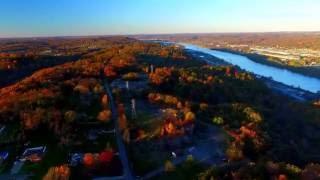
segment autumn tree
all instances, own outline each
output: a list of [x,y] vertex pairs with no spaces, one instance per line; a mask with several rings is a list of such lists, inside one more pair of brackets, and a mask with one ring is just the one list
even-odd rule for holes
[[185,113],[185,116],[184,121],[187,122],[193,122],[195,119],[195,114],[193,112],[189,111]]
[[104,108],[108,107],[109,99],[107,95],[105,94],[104,94],[101,99],[101,103]]
[[241,160],[243,157],[243,153],[240,147],[234,143],[232,143],[228,148],[226,151],[226,154],[229,160],[234,161]]
[[213,118],[212,121],[214,124],[218,125],[222,125],[224,122],[223,118],[219,116],[217,116]]
[[93,91],[97,94],[103,93],[104,91],[103,86],[102,85],[98,83],[94,88]]
[[175,166],[171,161],[167,160],[165,163],[164,168],[166,173],[167,172],[171,172],[175,170]]
[[32,129],[38,126],[45,118],[45,110],[41,108],[37,108],[36,110],[32,111],[24,111],[20,113],[20,118],[22,121],[26,129]]
[[209,107],[207,103],[200,103],[199,107],[201,111],[206,111],[208,108]]
[[124,104],[118,104],[117,108],[119,116],[120,115],[125,114],[125,109]]
[[168,81],[170,76],[171,76],[173,69],[174,68],[170,68],[164,67],[162,68],[157,68],[153,74],[152,72],[149,76],[149,78],[151,82],[152,83],[156,85],[160,85],[165,82]]
[[118,121],[119,125],[119,129],[122,131],[126,130],[128,126],[127,119],[125,114],[119,114]]
[[86,94],[90,92],[90,90],[88,86],[82,84],[78,84],[74,89],[74,91],[78,92],[82,94]]
[[127,128],[123,131],[123,135],[122,135],[124,142],[129,143],[130,143],[130,130],[131,129]]
[[231,76],[231,70],[232,70],[230,66],[229,66],[225,68],[225,73],[227,76]]
[[49,168],[48,172],[47,173],[43,178],[43,180],[69,180],[71,172],[70,174],[70,167],[69,169],[68,165],[60,165],[62,166],[58,166]]
[[128,73],[123,75],[122,78],[124,80],[130,81],[137,80],[139,78],[139,74],[135,72],[130,72]]
[[106,77],[111,78],[115,78],[113,77],[117,76],[117,74],[115,70],[112,66],[106,66],[104,69],[104,73]]
[[77,115],[75,111],[71,110],[67,111],[66,111],[64,115],[65,120],[69,123],[71,123],[75,121]]
[[98,120],[102,122],[109,122],[110,121],[112,112],[109,110],[104,110],[100,112],[99,113],[97,117]]
[[83,159],[83,164],[87,167],[93,167],[95,164],[95,158],[93,154],[91,153],[85,153]]
[[99,154],[99,162],[102,164],[107,164],[111,162],[113,160],[114,154],[112,150],[106,150],[102,152]]
[[255,123],[260,123],[262,120],[262,118],[260,114],[251,108],[250,107],[246,107],[243,111],[246,115],[249,120]]

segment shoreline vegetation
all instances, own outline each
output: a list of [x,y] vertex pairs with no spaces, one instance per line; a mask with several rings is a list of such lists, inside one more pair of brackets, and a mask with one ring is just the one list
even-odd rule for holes
[[[218,50],[220,51],[232,53],[245,56],[247,57],[254,62],[279,68],[289,70],[293,72],[302,74],[303,75],[311,77],[320,79],[320,66],[315,66],[309,67],[311,66],[301,67],[296,67],[282,64],[268,59],[269,57],[257,54],[245,52],[242,52],[237,50],[226,48],[217,48],[205,47],[212,50]],[[167,44],[179,44],[179,41],[172,41],[172,42],[168,40],[152,40],[146,39],[145,42],[163,42]],[[189,43],[187,40],[185,43]],[[197,44],[200,45],[201,47],[201,44]]]
[[[258,75],[259,79],[263,81],[266,85],[274,91],[299,101],[311,101],[319,99],[319,93],[315,93],[308,91],[304,90],[300,88],[288,85],[274,80],[267,77],[262,77]],[[251,54],[225,48],[210,48],[208,49],[222,51],[245,56],[254,62],[258,63],[293,71],[291,72],[299,73],[303,75],[315,78],[320,78],[320,72],[318,76],[313,76],[305,74],[303,72],[291,70],[292,69],[287,68],[288,66],[266,60],[267,57],[261,55],[255,54]],[[192,56],[197,56],[201,58],[203,62],[210,64],[214,66],[226,66],[233,65],[229,63],[222,59],[220,59],[214,56],[192,50],[185,50]],[[182,46],[179,42],[172,42],[165,40],[141,40],[147,42],[151,42],[160,43],[164,45],[177,45]],[[238,71],[248,72],[242,69],[238,66],[234,66]]]
[[[291,86],[285,84],[266,77],[262,77],[258,75],[256,77],[265,83],[266,85],[277,93],[284,95],[296,100],[301,101],[313,101],[319,99],[320,95],[319,94],[304,90],[303,89]],[[222,59],[217,58],[211,55],[210,55],[192,50],[187,50],[187,52],[190,56],[195,58],[198,57],[202,57],[202,61],[211,65],[216,66],[232,66],[238,70],[240,72],[246,72],[248,71],[242,69],[238,66],[235,66],[227,62]]]
[[320,68],[319,66],[309,67],[297,67],[285,65],[268,59],[269,57],[257,54],[244,52],[239,51],[231,49],[223,48],[211,48],[209,49],[223,51],[223,52],[227,52],[244,56],[248,57],[251,60],[257,63],[261,63],[262,64],[271,66],[275,67],[292,71],[292,72],[299,73],[303,75],[311,77],[320,79]]

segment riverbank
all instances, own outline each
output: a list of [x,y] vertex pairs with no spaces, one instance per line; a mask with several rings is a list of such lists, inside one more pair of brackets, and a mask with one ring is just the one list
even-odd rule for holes
[[222,49],[212,48],[212,50],[217,50],[219,51],[231,53],[248,57],[251,60],[258,63],[283,69],[289,70],[293,72],[301,74],[307,76],[314,77],[320,79],[320,66],[308,67],[295,67],[286,65],[272,61],[268,60],[268,57],[266,56],[261,55],[257,54],[243,52],[231,49],[221,48]]
[[191,57],[195,59],[200,60],[208,64],[216,66],[222,66],[233,65],[227,62],[222,59],[220,59],[209,54],[203,53],[204,52],[199,52],[194,50],[186,49],[187,54]]
[[[279,94],[287,96],[298,101],[312,101],[316,100],[320,98],[320,94],[313,93],[305,90],[287,85],[276,81],[270,78],[266,78],[258,75],[255,75],[256,79],[259,80],[263,81],[265,85],[276,93]],[[233,64],[227,62],[222,59],[217,58],[209,54],[203,53],[204,52],[199,52],[194,50],[186,49],[186,52],[192,57],[196,59],[198,59],[207,63],[214,66],[222,66],[231,65]],[[244,71],[244,70],[237,66],[235,66],[238,70],[239,71]]]
[[320,98],[320,94],[310,93],[312,92],[307,91],[297,88],[290,86],[284,84],[273,80],[268,78],[260,77],[258,75],[258,79],[261,79],[265,84],[268,87],[275,92],[292,98],[298,101],[312,101],[316,100]]

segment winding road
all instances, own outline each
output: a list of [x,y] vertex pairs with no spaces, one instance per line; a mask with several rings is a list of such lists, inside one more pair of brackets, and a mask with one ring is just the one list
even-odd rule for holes
[[116,138],[119,154],[120,158],[123,168],[124,175],[124,179],[129,180],[131,180],[135,179],[131,170],[130,164],[128,158],[125,145],[123,141],[122,135],[119,129],[118,118],[118,113],[116,107],[115,109],[115,105],[112,94],[108,83],[105,79],[104,81],[104,89],[108,96],[110,100],[109,103],[112,114],[112,120],[114,123],[116,131]]

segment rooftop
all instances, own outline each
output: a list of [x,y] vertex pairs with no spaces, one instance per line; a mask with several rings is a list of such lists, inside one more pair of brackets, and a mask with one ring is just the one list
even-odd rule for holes
[[39,146],[41,147],[27,148],[23,153],[23,157],[25,157],[30,156],[35,154],[42,155],[44,154],[46,150],[46,146]]

